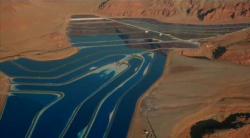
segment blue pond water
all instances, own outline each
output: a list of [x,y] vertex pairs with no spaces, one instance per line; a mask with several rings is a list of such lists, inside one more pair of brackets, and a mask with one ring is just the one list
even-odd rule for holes
[[163,71],[166,59],[165,55],[159,53],[136,49],[128,48],[126,45],[117,47],[91,47],[97,45],[96,41],[115,41],[107,44],[125,44],[122,38],[117,35],[105,36],[97,35],[95,36],[70,36],[72,43],[75,47],[80,47],[84,46],[88,48],[82,50],[77,54],[63,60],[42,62],[34,61],[26,59],[21,59],[0,63],[0,70],[11,77],[12,89],[0,122],[0,135],[4,138],[31,137],[37,138],[76,137],[88,137],[92,138],[109,137],[119,138],[126,137],[133,113],[135,109],[135,105],[138,99],[161,75]]

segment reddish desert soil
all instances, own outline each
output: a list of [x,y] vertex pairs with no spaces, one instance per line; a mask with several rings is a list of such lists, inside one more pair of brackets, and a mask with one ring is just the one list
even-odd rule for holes
[[[207,59],[190,58],[181,56],[172,51],[169,56],[164,75],[162,77],[151,89],[147,94],[143,96],[137,106],[137,108],[130,131],[129,137],[136,138],[145,137],[145,130],[149,131],[151,135],[161,138],[165,138],[169,137],[176,138],[189,138],[191,129],[193,125],[200,121],[211,119],[222,121],[231,114],[238,113],[250,113],[250,74],[250,67],[246,66],[241,66],[234,64],[225,62],[205,60]],[[249,125],[236,130],[229,130],[212,134],[206,137],[218,136],[219,137],[227,136],[231,137],[235,135],[239,138],[245,138],[244,136],[249,135]]]
[[187,0],[129,0],[107,0],[99,5],[99,10],[98,10],[101,15],[105,15],[119,17],[152,18],[157,19],[161,21],[174,23],[195,24],[230,24],[235,23],[250,22],[250,1],[248,0]]
[[4,109],[6,102],[8,94],[8,92],[10,88],[9,80],[8,79],[4,74],[0,73],[0,117]]
[[71,1],[67,0],[36,0],[32,1],[26,0],[1,0],[0,7],[0,23],[1,27],[0,32],[0,60],[2,61],[20,57],[30,58],[36,60],[55,60],[64,58],[75,54],[78,50],[70,45],[68,38],[66,34],[66,29],[68,21],[70,16],[74,14],[84,13],[87,14],[94,10],[96,4],[96,0],[83,2],[79,0],[75,0]]
[[250,65],[250,29],[246,29],[241,31],[214,38],[209,39],[202,42],[201,46],[199,49],[189,50],[184,50],[180,51],[180,54],[185,56],[192,57],[205,57],[212,60],[219,60],[231,62],[238,64],[245,65]]

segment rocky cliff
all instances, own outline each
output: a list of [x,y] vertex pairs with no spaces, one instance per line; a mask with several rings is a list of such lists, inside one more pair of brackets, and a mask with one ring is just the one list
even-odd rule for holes
[[210,24],[227,23],[250,22],[250,0],[106,0],[100,4],[98,10],[100,14],[111,16],[126,17],[138,17],[153,18],[168,22],[189,23]]

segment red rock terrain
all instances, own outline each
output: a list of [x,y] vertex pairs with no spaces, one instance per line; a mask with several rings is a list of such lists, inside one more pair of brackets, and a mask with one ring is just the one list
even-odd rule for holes
[[231,23],[250,22],[250,0],[177,0],[179,1],[173,0],[107,0],[99,5],[99,13],[105,15],[123,17],[135,17],[150,18],[154,18],[162,21],[178,23],[205,24]]

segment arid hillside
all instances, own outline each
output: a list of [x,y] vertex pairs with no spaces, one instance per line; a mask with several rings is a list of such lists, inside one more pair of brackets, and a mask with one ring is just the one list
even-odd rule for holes
[[107,0],[101,4],[100,3],[99,9],[99,13],[105,15],[121,17],[133,17],[154,18],[163,21],[178,23],[203,24],[208,24],[229,23],[250,22],[250,0],[177,0],[118,0]]

